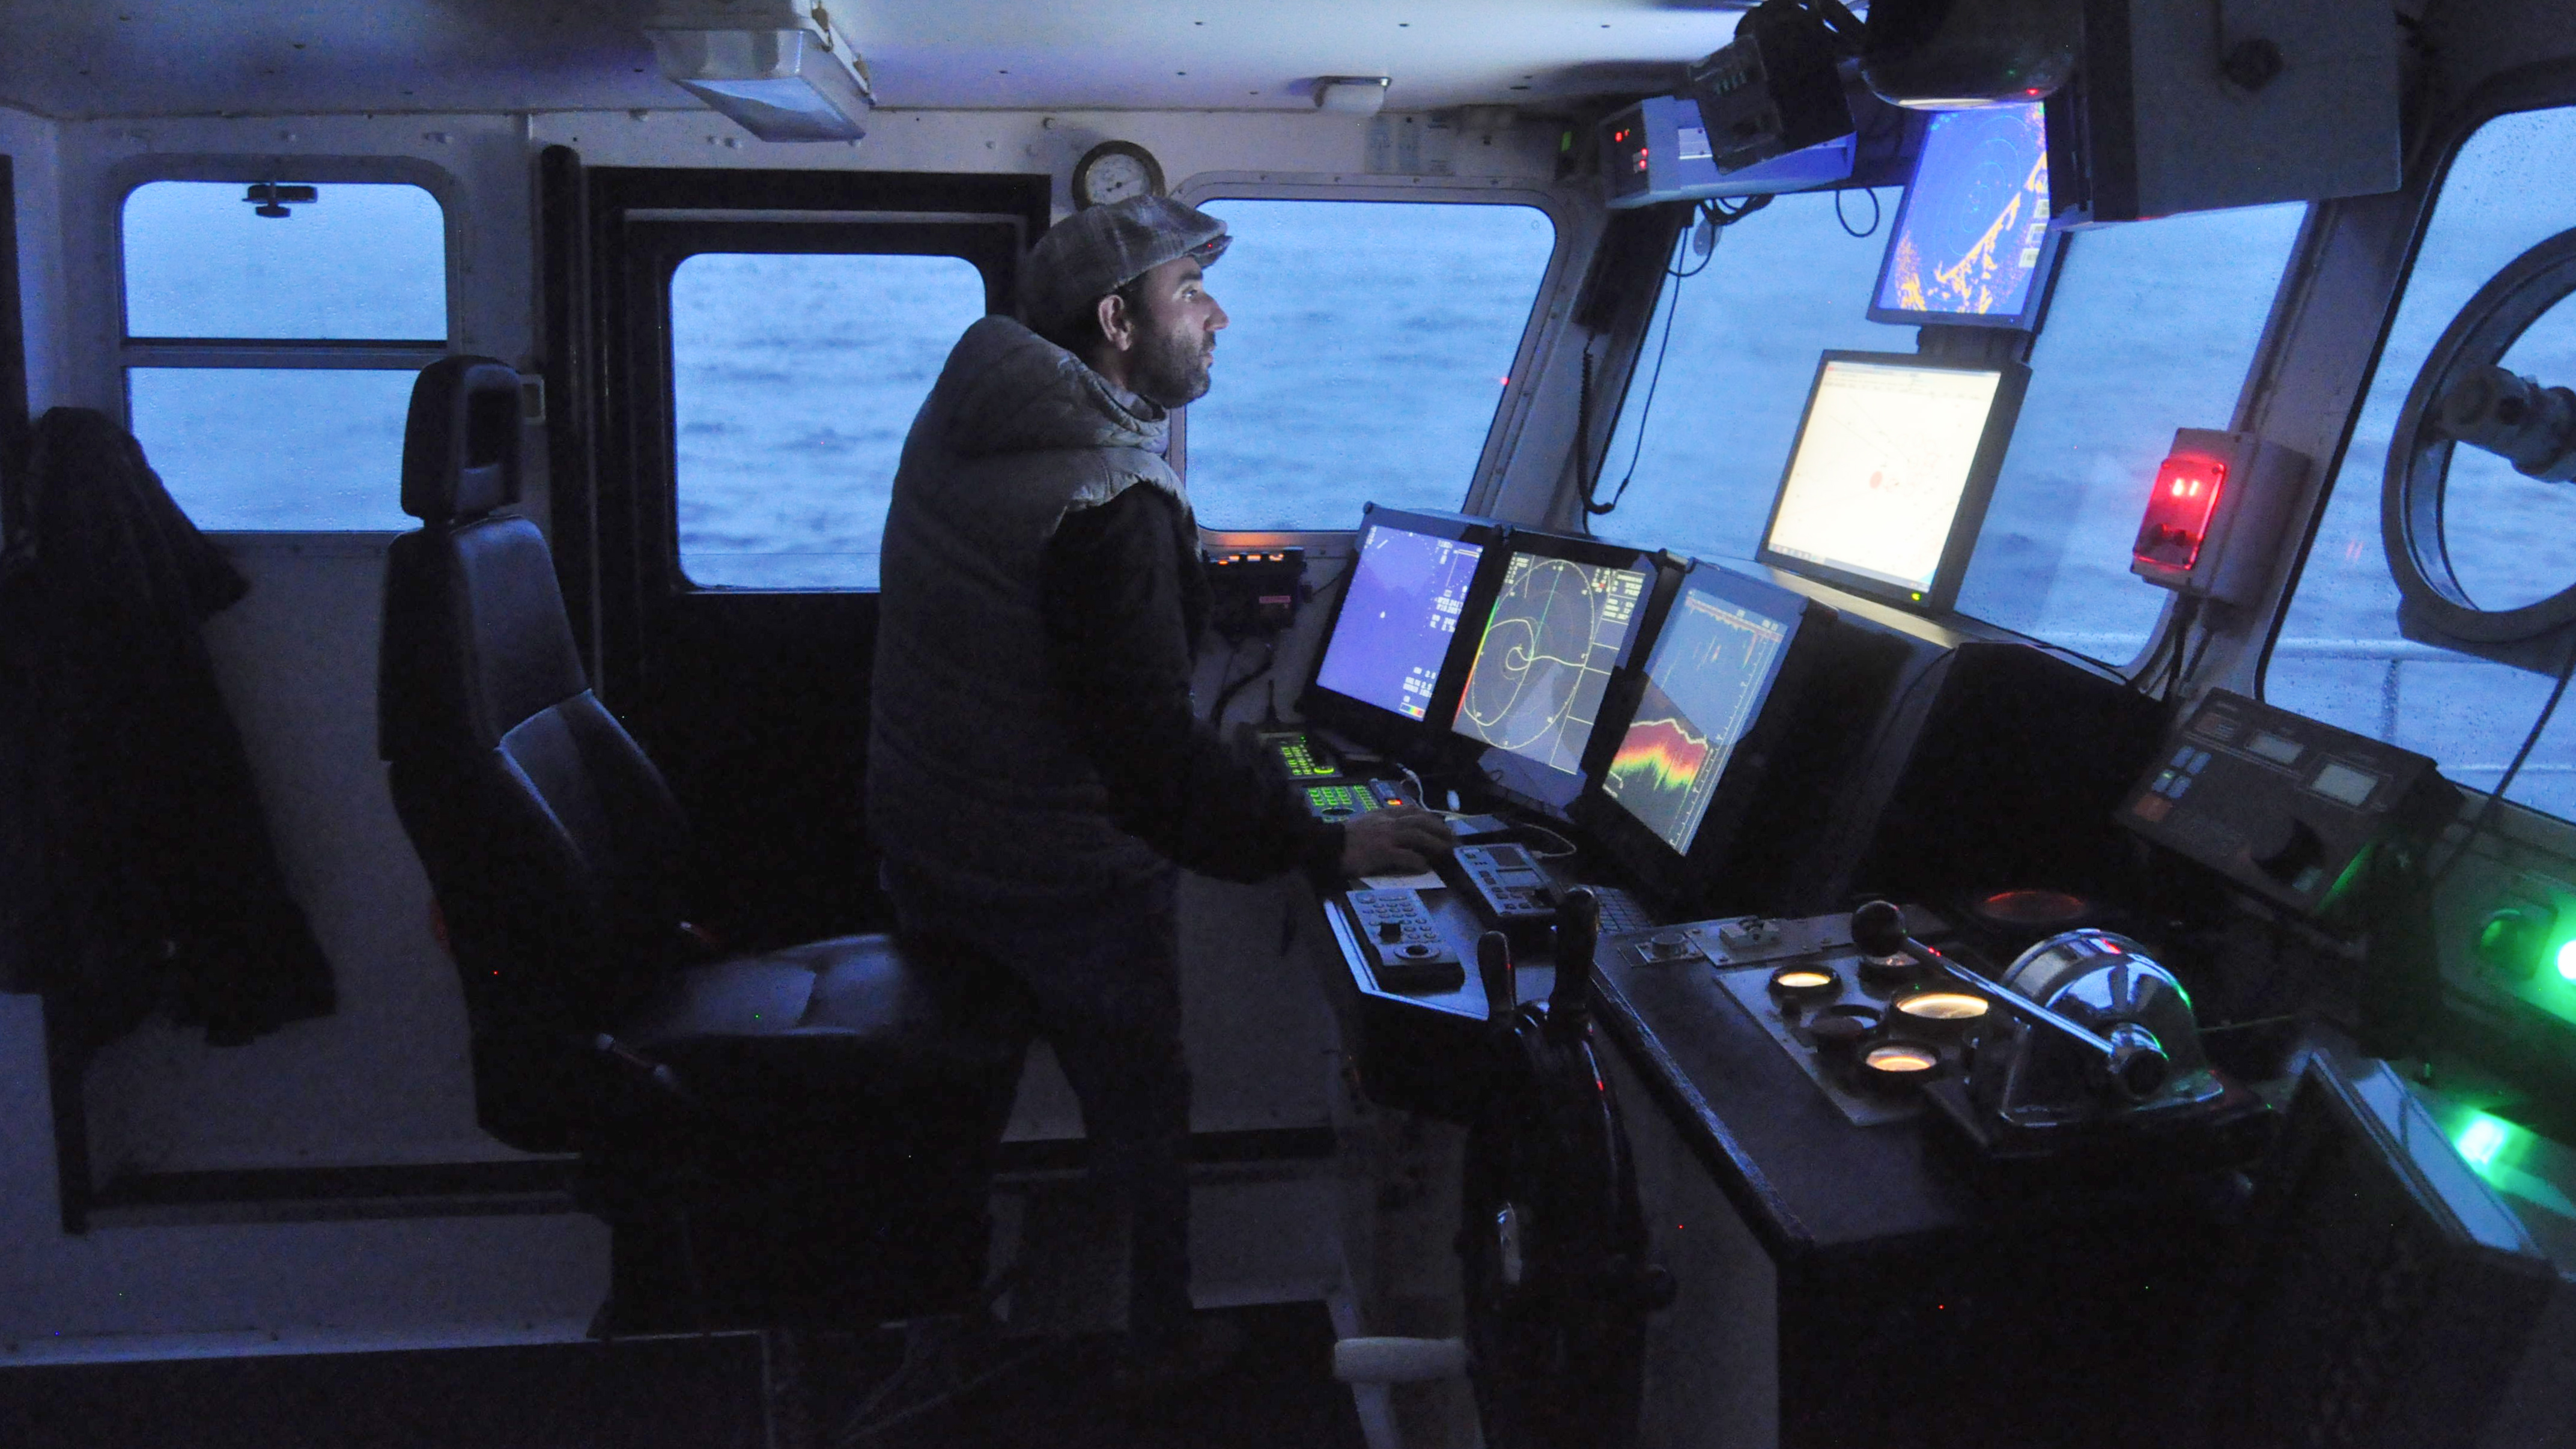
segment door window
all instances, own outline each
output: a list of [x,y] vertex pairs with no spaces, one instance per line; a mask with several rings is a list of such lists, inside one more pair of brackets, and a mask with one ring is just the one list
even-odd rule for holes
[[986,280],[972,261],[949,255],[801,253],[700,253],[681,260],[670,280],[676,516],[680,570],[698,588],[871,589],[878,585],[881,537],[894,474],[908,429],[958,337],[986,311]]
[[1218,344],[1211,392],[1187,409],[1187,483],[1201,524],[1234,529],[1344,529],[1356,527],[1365,503],[1456,509],[1470,487],[1557,241],[1553,220],[1534,206],[1509,204],[1216,199],[1202,209],[1227,221],[1233,241],[1208,282],[1231,322]]
[[[2486,281],[2523,251],[2576,225],[2576,192],[2566,185],[2566,157],[2576,154],[2576,106],[2500,116],[2475,131],[2453,158],[2267,666],[2264,691],[2275,704],[2432,756],[2455,782],[2492,791],[2551,693],[2548,677],[2403,638],[2381,527],[2381,487],[2403,401],[2440,334]],[[2511,608],[2576,584],[2576,493],[2515,475],[2507,464],[2464,446],[2454,450],[2443,523],[2453,570],[2478,607]],[[2576,712],[2561,708],[2517,775],[2508,798],[2564,818],[2576,818]],[[2543,314],[2502,357],[2501,365],[2551,386],[2576,386],[2576,298]]]
[[173,497],[200,527],[212,531],[365,531],[409,528],[399,506],[401,442],[413,374],[447,352],[447,249],[443,210],[434,195],[413,184],[162,182],[141,185],[126,197],[121,228],[128,421]]

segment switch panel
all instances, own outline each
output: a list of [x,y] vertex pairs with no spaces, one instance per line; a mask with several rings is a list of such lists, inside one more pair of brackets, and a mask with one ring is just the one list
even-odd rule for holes
[[1459,988],[1465,981],[1464,964],[1439,931],[1419,892],[1409,887],[1349,890],[1344,895],[1370,959],[1371,970],[1383,990],[1398,993],[1446,992]]

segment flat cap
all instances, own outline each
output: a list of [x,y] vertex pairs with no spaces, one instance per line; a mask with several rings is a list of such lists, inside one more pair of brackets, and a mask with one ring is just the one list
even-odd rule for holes
[[1158,266],[1186,255],[1212,265],[1231,242],[1224,222],[1168,197],[1144,195],[1085,209],[1048,229],[1032,250],[1025,265],[1023,292],[1029,324],[1042,332],[1058,327],[1099,298]]

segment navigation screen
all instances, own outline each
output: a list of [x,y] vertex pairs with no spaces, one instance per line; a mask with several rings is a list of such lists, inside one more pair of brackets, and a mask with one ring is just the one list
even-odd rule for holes
[[1765,543],[1774,552],[1922,593],[1933,584],[2001,382],[2000,372],[1907,366],[1833,359],[1824,364]]
[[1650,576],[1644,571],[1516,553],[1506,564],[1505,580],[1482,637],[1453,727],[1460,733],[1568,775],[1577,773],[1612,669],[1618,661]]
[[1930,119],[1913,179],[1905,194],[1876,298],[1878,309],[1928,316],[2017,318],[2025,310],[2042,255],[2051,211],[2043,105],[2033,103],[1937,113]]
[[1645,691],[1606,771],[1602,787],[1613,801],[1680,853],[1686,853],[1736,747],[1756,720],[1776,675],[1795,621],[1776,619],[1692,587],[1678,599],[1649,661]]
[[1351,582],[1315,679],[1318,687],[1419,721],[1424,718],[1482,552],[1482,545],[1380,525],[1371,526],[1360,544]]

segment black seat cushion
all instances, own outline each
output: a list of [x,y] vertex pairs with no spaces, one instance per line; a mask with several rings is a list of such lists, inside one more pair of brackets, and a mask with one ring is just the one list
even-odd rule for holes
[[1007,1014],[976,1007],[1005,999],[968,978],[910,959],[890,936],[861,935],[810,943],[763,955],[738,957],[674,972],[617,1028],[618,1040],[673,1068],[683,1086],[712,1113],[737,1124],[883,1111],[896,1103],[955,1096],[962,1086],[989,1087],[997,1074],[1011,1072],[1026,1041],[1026,1028]]

